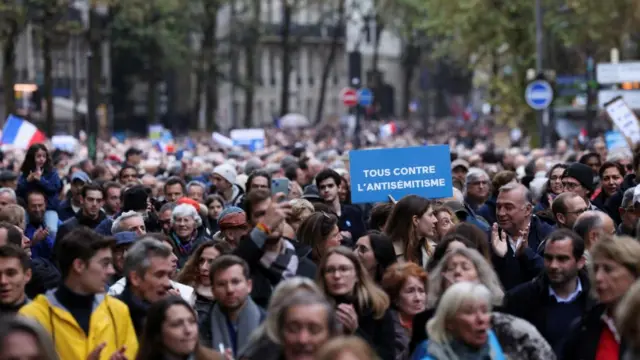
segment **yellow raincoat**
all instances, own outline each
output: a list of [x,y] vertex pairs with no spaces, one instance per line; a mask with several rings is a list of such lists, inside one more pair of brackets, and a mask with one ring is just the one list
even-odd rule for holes
[[119,300],[110,296],[101,294],[96,295],[93,311],[91,315],[88,336],[78,324],[72,314],[61,305],[55,297],[52,290],[46,294],[37,296],[34,300],[20,309],[19,314],[36,320],[51,334],[60,359],[69,360],[86,360],[90,352],[104,342],[107,346],[101,351],[100,360],[108,360],[111,355],[122,347],[126,347],[125,355],[130,359],[135,359],[138,349],[138,343],[127,305]]

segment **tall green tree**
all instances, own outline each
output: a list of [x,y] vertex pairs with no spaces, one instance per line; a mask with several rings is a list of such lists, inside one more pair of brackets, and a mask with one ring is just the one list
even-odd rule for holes
[[4,118],[16,111],[15,95],[13,89],[16,81],[15,58],[17,37],[23,30],[25,23],[25,7],[17,0],[4,1],[0,3],[0,44],[2,48],[2,57],[3,61],[2,74],[2,82],[4,90],[5,111]]
[[73,0],[24,0],[27,7],[28,19],[33,25],[33,27],[41,46],[41,53],[43,64],[43,96],[45,100],[46,107],[45,112],[45,131],[48,136],[52,136],[54,131],[54,123],[55,119],[53,101],[53,64],[52,53],[54,49],[63,47],[68,44],[70,37],[81,33],[83,27],[81,23],[70,18],[70,9],[73,3]]
[[118,9],[113,20],[112,27],[120,36],[112,40],[112,47],[118,51],[130,52],[136,55],[143,65],[143,70],[139,77],[147,84],[147,116],[150,122],[155,122],[157,118],[158,102],[158,85],[168,69],[177,67],[190,59],[190,50],[188,37],[194,26],[191,21],[191,8],[188,0],[128,0],[119,4]]

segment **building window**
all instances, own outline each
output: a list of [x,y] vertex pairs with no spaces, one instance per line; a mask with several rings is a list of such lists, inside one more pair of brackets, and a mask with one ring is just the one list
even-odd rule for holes
[[308,83],[310,87],[314,86],[315,81],[314,76],[316,72],[315,66],[315,57],[317,54],[313,49],[309,49],[307,59],[308,73],[307,71],[308,77]]
[[259,100],[255,102],[255,108],[253,112],[253,115],[254,119],[252,119],[252,125],[261,125],[265,123],[263,108],[263,102]]

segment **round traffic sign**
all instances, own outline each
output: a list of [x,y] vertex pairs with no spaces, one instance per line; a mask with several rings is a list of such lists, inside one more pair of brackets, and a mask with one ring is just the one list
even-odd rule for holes
[[359,105],[366,107],[372,105],[373,103],[373,94],[371,90],[367,88],[363,88],[358,90],[357,95]]
[[357,105],[358,101],[357,93],[355,89],[347,87],[342,90],[340,94],[340,97],[344,105],[348,107],[352,107]]
[[525,99],[527,103],[532,109],[537,110],[543,110],[549,107],[553,100],[554,95],[553,90],[551,86],[547,81],[543,80],[537,80],[530,83],[527,87],[525,93]]

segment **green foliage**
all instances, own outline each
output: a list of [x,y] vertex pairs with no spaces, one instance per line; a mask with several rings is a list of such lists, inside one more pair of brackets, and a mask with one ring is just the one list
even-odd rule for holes
[[117,8],[111,25],[113,32],[120,35],[112,39],[112,46],[118,51],[133,52],[139,56],[149,72],[158,72],[168,67],[177,66],[183,63],[189,50],[188,35],[193,26],[190,20],[191,9],[188,0],[126,0],[121,2]]
[[64,46],[68,41],[70,36],[77,35],[83,31],[83,23],[70,19],[70,8],[73,4],[73,0],[25,0],[27,20],[32,24],[35,31],[41,41],[45,36],[53,46]]

